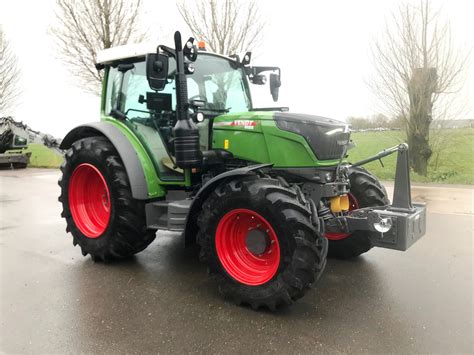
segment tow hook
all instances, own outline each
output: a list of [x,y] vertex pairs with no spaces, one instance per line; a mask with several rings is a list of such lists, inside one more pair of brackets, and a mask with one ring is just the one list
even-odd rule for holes
[[383,233],[385,233],[389,231],[392,227],[392,219],[389,217],[385,218],[380,218],[378,222],[373,223],[373,225],[374,229],[382,234],[382,238],[383,237]]

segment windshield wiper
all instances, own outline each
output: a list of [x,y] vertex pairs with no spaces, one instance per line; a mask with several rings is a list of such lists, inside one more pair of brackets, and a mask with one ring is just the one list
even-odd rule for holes
[[223,109],[219,109],[206,107],[202,107],[201,110],[204,111],[208,111],[222,113],[229,113],[231,109],[231,107],[229,108]]
[[261,108],[253,108],[249,111],[276,111],[287,112],[289,111],[289,107],[263,107]]

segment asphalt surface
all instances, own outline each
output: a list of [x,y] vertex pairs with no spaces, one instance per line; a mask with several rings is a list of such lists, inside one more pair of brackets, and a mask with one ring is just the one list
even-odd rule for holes
[[113,264],[95,263],[72,246],[72,237],[65,232],[65,223],[59,216],[57,171],[30,169],[21,171],[0,171],[1,235],[0,240],[1,276],[0,353],[64,353],[77,352],[100,353],[189,353],[257,353],[268,352],[291,353],[333,352],[408,353],[473,353],[473,188],[422,187],[413,189],[417,198],[429,202],[427,235],[405,253],[375,248],[355,261],[330,261],[319,284],[294,306],[272,313],[268,311],[254,311],[247,307],[239,307],[221,297],[214,282],[206,273],[206,267],[198,261],[195,250],[183,249],[180,235],[160,232],[150,247],[131,260]]

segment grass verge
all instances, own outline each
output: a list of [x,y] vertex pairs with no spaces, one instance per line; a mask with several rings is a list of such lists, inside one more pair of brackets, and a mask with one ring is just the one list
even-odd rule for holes
[[41,144],[29,144],[26,152],[32,152],[30,159],[29,167],[46,168],[59,168],[59,167],[63,161],[63,157],[59,153],[54,150],[47,147]]
[[[428,173],[427,177],[421,176],[411,171],[411,179],[415,182],[428,182],[454,184],[474,184],[474,128],[467,128],[465,129],[447,129],[435,131],[431,134],[431,140],[436,143],[432,157],[429,162]],[[357,161],[375,154],[384,149],[398,144],[405,141],[405,133],[400,131],[383,131],[381,132],[354,132],[351,136],[357,147],[349,151],[349,160],[353,162]],[[396,154],[382,159],[385,166],[384,168],[377,160],[364,166],[382,180],[393,180],[395,172]]]

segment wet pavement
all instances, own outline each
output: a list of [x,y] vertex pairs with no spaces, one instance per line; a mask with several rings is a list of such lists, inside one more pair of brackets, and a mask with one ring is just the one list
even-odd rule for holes
[[51,170],[30,169],[21,171],[0,171],[0,259],[1,275],[0,353],[62,353],[79,352],[102,353],[189,353],[250,353],[274,352],[285,353],[336,352],[473,353],[473,188],[414,187],[414,196],[428,201],[429,207],[427,235],[405,253],[375,248],[355,261],[330,261],[318,286],[294,305],[274,313],[236,306],[219,295],[215,282],[207,276],[205,265],[199,263],[194,249],[183,249],[180,235],[160,232],[156,240],[144,251],[131,260],[113,264],[95,263],[72,246],[72,237],[65,232],[65,222],[60,218],[59,189],[56,183],[59,173]]

